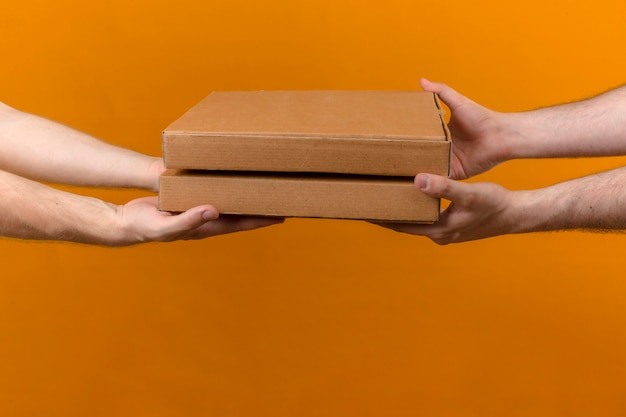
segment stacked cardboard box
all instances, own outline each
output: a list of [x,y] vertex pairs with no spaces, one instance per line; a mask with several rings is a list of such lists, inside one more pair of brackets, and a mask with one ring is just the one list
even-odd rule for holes
[[161,210],[179,212],[201,204],[213,204],[221,213],[270,216],[338,218],[383,221],[431,223],[439,218],[439,200],[424,195],[412,184],[416,173],[425,172],[447,175],[449,169],[450,139],[437,96],[431,93],[414,91],[258,91],[254,92],[213,92],[163,131],[163,153],[167,170],[160,178],[159,203]]

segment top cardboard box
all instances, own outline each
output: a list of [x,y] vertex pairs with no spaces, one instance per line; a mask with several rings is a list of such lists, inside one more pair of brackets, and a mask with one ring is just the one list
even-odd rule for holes
[[386,176],[413,176],[423,171],[447,176],[449,170],[450,136],[442,116],[443,112],[437,96],[429,92],[411,91],[256,91],[252,92],[213,92],[163,131],[163,154],[167,168],[182,169],[360,174]]

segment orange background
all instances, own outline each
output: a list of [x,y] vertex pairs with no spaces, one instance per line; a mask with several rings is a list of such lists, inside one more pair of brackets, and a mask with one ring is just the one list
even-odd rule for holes
[[[623,416],[626,410],[626,282],[623,259],[626,236],[574,232],[502,237],[443,248],[423,238],[398,234],[363,222],[293,219],[280,226],[201,241],[112,249],[65,244],[0,240],[0,415],[7,416],[503,416]],[[524,110],[583,98],[625,82],[626,4],[621,0],[593,2],[476,0],[367,2],[352,0],[285,1],[259,0],[180,1],[112,0],[104,2],[23,0],[5,3],[0,18],[0,100],[21,109],[55,119],[108,141],[159,156],[161,130],[212,90],[305,89],[417,89],[419,76],[446,82],[477,101],[500,111]],[[533,188],[624,164],[623,158],[510,162],[477,179],[496,181],[512,189]],[[131,191],[73,189],[119,203],[146,193]]]

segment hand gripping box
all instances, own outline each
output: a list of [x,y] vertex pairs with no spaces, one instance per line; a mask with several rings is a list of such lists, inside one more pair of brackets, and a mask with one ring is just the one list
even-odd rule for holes
[[429,92],[406,91],[259,91],[255,92],[213,92],[163,131],[163,153],[167,170],[160,180],[160,209],[170,211],[182,211],[199,204],[212,204],[223,213],[293,217],[319,217],[431,223],[438,219],[439,201],[421,194],[413,185],[413,176],[423,171],[447,176],[449,168],[450,137],[437,96]]

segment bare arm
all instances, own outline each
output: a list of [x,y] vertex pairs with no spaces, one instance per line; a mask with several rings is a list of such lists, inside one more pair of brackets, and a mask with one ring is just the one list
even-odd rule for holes
[[431,174],[418,174],[415,179],[416,186],[425,194],[446,199],[451,202],[437,223],[430,225],[384,225],[398,231],[425,236],[440,244],[456,243],[506,234],[575,229],[600,230],[626,230],[626,167],[572,180],[540,189],[528,191],[510,191],[494,183],[466,183],[453,180],[467,178],[486,171],[503,161],[518,158],[572,157],[626,155],[626,87],[621,87],[587,100],[521,113],[499,113],[479,105],[445,85],[422,80],[423,89],[437,93],[453,112],[449,124],[453,139],[451,166],[451,179]]
[[451,178],[464,179],[482,173],[507,160],[521,158],[571,157],[626,155],[626,86],[605,93],[593,98],[578,102],[525,112],[515,113],[501,113],[483,107],[444,84],[422,80],[422,86],[425,90],[437,93],[451,109],[451,117],[449,125],[452,136]]
[[178,215],[158,211],[158,197],[139,198],[124,205],[116,205],[93,198],[61,191],[31,180],[37,180],[84,186],[131,187],[157,191],[158,178],[163,169],[162,160],[108,144],[70,128],[37,116],[18,111],[0,103],[0,236],[25,239],[56,240],[111,246],[122,246],[145,242],[200,239],[215,235],[252,229],[280,222],[282,220],[245,217],[219,217],[216,209],[209,205],[198,206]]
[[93,137],[58,123],[30,114],[19,111],[0,103],[0,169],[31,179],[72,185],[141,188],[156,191],[158,184],[158,177],[163,169],[162,159],[148,156],[103,142]]
[[527,112],[506,114],[503,118],[504,126],[511,158],[576,157],[626,155],[626,85],[589,99]]
[[152,241],[164,241],[200,239],[215,235],[252,229],[281,222],[281,219],[269,219],[238,217],[230,217],[218,218],[218,212],[211,206],[200,206],[178,215],[160,212],[157,207],[157,197],[148,197],[134,200],[122,206],[109,203],[93,198],[65,192],[47,186],[0,170],[0,236],[24,239],[55,240],[110,246],[123,246]]
[[626,230],[626,167],[563,182],[541,189],[526,191],[510,191],[496,184],[490,183],[466,183],[431,174],[419,174],[416,178],[416,184],[421,191],[429,195],[450,200],[451,204],[442,215],[440,221],[432,225],[410,225],[406,224],[384,225],[398,231],[425,236],[440,244],[456,243],[507,234],[562,230],[581,229],[596,231],[619,230]]

